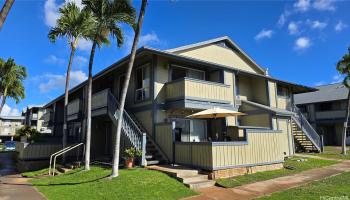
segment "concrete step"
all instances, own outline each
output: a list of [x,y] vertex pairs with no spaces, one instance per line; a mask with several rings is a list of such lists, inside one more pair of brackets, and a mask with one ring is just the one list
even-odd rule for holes
[[147,168],[154,170],[160,171],[166,173],[170,175],[178,178],[198,175],[198,170],[196,170],[189,168],[177,165],[173,166],[169,165],[157,165],[148,167]]
[[72,170],[71,168],[61,167],[57,167],[57,171],[61,172],[62,173],[66,173]]
[[147,165],[156,165],[160,163],[160,161],[158,160],[147,160]]
[[184,176],[180,178],[179,179],[185,184],[191,183],[193,182],[197,182],[204,181],[208,180],[208,175],[200,174],[193,176]]
[[203,188],[211,187],[215,185],[215,181],[213,180],[206,180],[206,181],[190,182],[192,183],[185,184],[185,185],[194,190],[200,189]]

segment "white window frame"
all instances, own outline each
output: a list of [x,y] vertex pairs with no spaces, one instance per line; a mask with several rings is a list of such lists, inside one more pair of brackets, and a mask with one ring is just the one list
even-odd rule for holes
[[[187,70],[190,70],[199,72],[203,73],[203,79],[199,79],[197,80],[201,80],[205,81],[206,73],[205,71],[191,68],[182,66],[181,65],[177,65],[171,64],[171,72],[170,77],[171,81],[175,81],[172,78],[173,68],[182,68],[186,70],[186,74],[186,78],[191,78],[189,77],[188,76],[188,72]],[[194,77],[193,79],[195,79]]]

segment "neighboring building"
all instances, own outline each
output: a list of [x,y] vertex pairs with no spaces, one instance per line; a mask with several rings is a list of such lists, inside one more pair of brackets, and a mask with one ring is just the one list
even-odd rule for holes
[[313,127],[317,130],[318,133],[324,135],[324,141],[325,145],[341,145],[342,133],[346,114],[348,93],[349,91],[344,85],[340,83],[335,83],[337,84],[332,84],[315,87],[319,90],[317,91],[295,95],[295,103],[300,109]]
[[12,140],[14,135],[15,135],[17,130],[23,126],[22,124],[24,119],[24,117],[20,116],[0,116],[0,138],[2,141],[7,140]]
[[[128,146],[133,146],[143,151],[142,164],[175,163],[197,168],[211,172],[215,178],[229,176],[246,170],[241,169],[259,170],[255,167],[265,165],[264,169],[281,167],[285,157],[293,155],[296,150],[319,151],[321,147],[320,138],[308,123],[294,111],[293,94],[315,91],[315,89],[281,80],[271,77],[228,37],[223,37],[165,51],[144,47],[138,49],[127,95],[126,108],[123,119],[123,132],[121,140],[122,150]],[[115,128],[117,122],[116,115],[119,99],[129,57],[125,57],[111,66],[93,76],[91,160],[107,159],[112,157]],[[87,81],[70,90],[67,112],[68,118],[68,143],[85,142]],[[63,128],[64,96],[62,95],[45,105],[47,124],[52,124],[53,136],[62,137]],[[189,119],[188,115],[213,107],[217,107],[244,112],[246,116],[212,119]],[[44,158],[50,155],[50,151],[46,150],[36,157]],[[31,158],[19,155],[19,159],[35,159],[34,154]],[[56,145],[52,151],[57,150]]]
[[30,105],[25,108],[24,108],[22,112],[22,116],[24,117],[24,125],[27,126],[34,128],[38,131],[42,133],[51,133],[51,132],[50,128],[46,126],[44,118],[44,115],[46,111],[43,107],[43,105]]

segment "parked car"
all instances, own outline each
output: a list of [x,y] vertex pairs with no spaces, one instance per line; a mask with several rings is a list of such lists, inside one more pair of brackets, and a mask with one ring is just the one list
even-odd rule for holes
[[346,145],[350,145],[350,136],[346,138]]
[[4,149],[7,151],[11,151],[15,150],[16,146],[16,142],[12,141],[6,141],[4,144]]

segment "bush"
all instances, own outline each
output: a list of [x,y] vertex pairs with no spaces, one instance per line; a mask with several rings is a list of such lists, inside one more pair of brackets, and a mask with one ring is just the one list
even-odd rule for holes
[[26,136],[29,142],[33,142],[38,139],[41,135],[41,133],[35,129],[28,126],[25,126],[21,128],[16,131],[16,134],[14,138],[17,141],[19,141],[21,136]]
[[142,156],[142,152],[139,150],[137,150],[133,147],[129,147],[131,148],[127,148],[124,153],[125,153],[126,158],[131,158],[140,157]]

